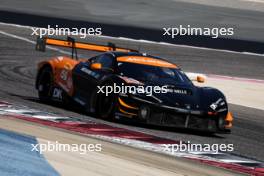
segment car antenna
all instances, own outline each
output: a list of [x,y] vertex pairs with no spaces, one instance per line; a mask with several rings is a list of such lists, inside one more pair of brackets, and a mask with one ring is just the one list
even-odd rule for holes
[[67,38],[67,42],[68,41],[72,43],[71,47],[72,45],[72,57],[73,59],[75,54],[75,59],[78,60],[77,50],[75,46],[75,39],[71,37],[68,36]]

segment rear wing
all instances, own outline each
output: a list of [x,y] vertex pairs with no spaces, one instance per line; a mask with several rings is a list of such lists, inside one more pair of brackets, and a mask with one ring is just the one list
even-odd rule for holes
[[93,51],[104,52],[112,51],[129,52],[139,52],[136,50],[118,47],[115,46],[115,44],[109,42],[108,45],[104,45],[94,44],[90,43],[76,42],[74,38],[68,37],[67,36],[67,40],[58,39],[52,38],[43,37],[43,38],[38,37],[37,39],[36,46],[36,50],[45,52],[46,48],[46,45],[51,45],[63,47],[72,48],[72,59],[74,54],[76,55],[76,59],[77,57],[77,50],[75,49],[81,49]]

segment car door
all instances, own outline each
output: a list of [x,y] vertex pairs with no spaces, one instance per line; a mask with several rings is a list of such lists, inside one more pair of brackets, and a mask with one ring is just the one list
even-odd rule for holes
[[[89,102],[101,81],[105,77],[113,72],[114,64],[114,59],[112,55],[108,53],[104,53],[106,54],[103,54],[93,58],[86,62],[81,62],[73,71],[73,80],[75,91],[75,98],[77,102],[78,100],[80,104],[87,104],[87,102]],[[102,69],[94,70],[90,68],[90,67],[92,63],[99,63],[102,65]]]

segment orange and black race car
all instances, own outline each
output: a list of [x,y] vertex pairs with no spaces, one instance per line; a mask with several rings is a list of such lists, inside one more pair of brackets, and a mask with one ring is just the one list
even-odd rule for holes
[[[38,38],[37,42],[36,49],[41,51],[45,51],[46,45],[53,45],[72,48],[72,57],[64,56],[55,57],[43,62],[39,63],[36,84],[39,96],[42,101],[60,101],[64,103],[74,102],[89,112],[93,113],[102,118],[131,118],[144,123],[165,126],[196,129],[212,132],[226,132],[231,130],[233,118],[229,111],[225,96],[218,89],[207,87],[197,87],[192,82],[178,66],[172,63],[160,58],[128,49],[115,47],[114,43],[107,46],[77,42],[68,36],[68,40],[64,40],[49,38]],[[83,49],[103,52],[103,53],[88,59],[77,59],[77,49]],[[202,78],[198,76],[198,82],[203,82]]]

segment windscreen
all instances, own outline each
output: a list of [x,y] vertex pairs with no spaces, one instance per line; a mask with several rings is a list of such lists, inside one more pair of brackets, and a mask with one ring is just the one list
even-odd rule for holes
[[150,82],[164,84],[182,84],[180,85],[187,84],[192,84],[188,77],[180,70],[176,68],[160,67],[147,65],[131,63],[127,62],[118,62],[118,66],[120,74],[123,76],[125,76],[146,82]]

